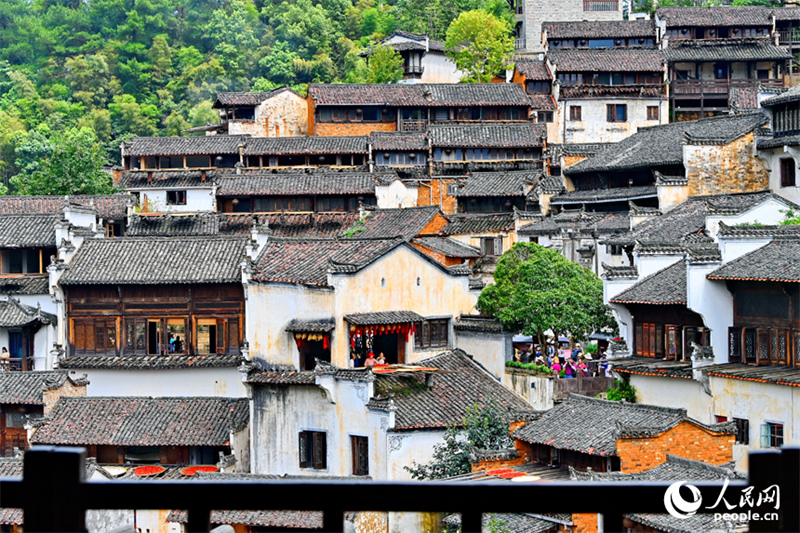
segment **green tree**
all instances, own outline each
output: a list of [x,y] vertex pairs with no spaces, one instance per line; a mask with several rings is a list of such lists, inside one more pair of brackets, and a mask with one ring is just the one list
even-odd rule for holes
[[75,128],[50,139],[50,150],[48,155],[42,159],[38,169],[31,172],[23,172],[11,178],[11,182],[17,194],[32,195],[105,194],[114,191],[111,176],[101,168],[106,164],[104,149],[90,128]]
[[289,44],[284,41],[277,41],[270,53],[259,62],[259,66],[263,71],[267,79],[279,85],[295,83],[296,75],[293,66],[293,62],[298,59],[298,55],[290,49]]
[[411,467],[403,467],[416,479],[439,479],[470,472],[472,463],[470,458],[473,448],[485,450],[497,450],[513,447],[513,440],[510,435],[509,427],[510,423],[501,409],[495,402],[490,401],[482,407],[477,404],[468,409],[461,428],[454,425],[448,426],[444,438],[444,442],[434,445],[433,458],[428,464],[422,465],[413,462]]
[[524,334],[538,337],[540,345],[544,345],[544,332],[550,330],[557,336],[568,333],[580,338],[604,328],[615,329],[615,323],[603,301],[602,281],[591,271],[563,257],[557,250],[547,249],[535,243],[517,243],[499,259],[494,275],[495,282],[484,289],[478,299],[478,308],[483,312],[497,317],[506,327]]
[[403,78],[403,59],[401,55],[394,50],[391,46],[378,45],[373,48],[368,60],[365,83],[396,83]]
[[482,9],[463,13],[448,27],[445,45],[445,52],[463,74],[461,81],[473,83],[490,82],[493,77],[512,67],[512,59],[514,47],[510,24],[506,20],[498,18]]

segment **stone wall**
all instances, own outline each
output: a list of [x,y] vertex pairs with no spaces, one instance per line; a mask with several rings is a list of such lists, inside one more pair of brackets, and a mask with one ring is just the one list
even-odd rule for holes
[[526,43],[525,53],[536,53],[543,52],[541,22],[578,21],[592,21],[619,20],[623,19],[622,7],[623,1],[618,1],[618,11],[584,11],[584,0],[526,0],[524,6],[524,23]]
[[43,391],[44,414],[47,415],[57,402],[60,397],[85,397],[87,394],[87,388],[85,384],[81,385],[74,385],[70,379],[67,379],[61,387],[54,389],[47,389]]
[[730,143],[721,145],[684,145],[684,163],[689,181],[689,196],[762,191],[769,188],[769,172],[766,161],[756,156],[754,133],[752,132]]
[[417,206],[421,206],[438,205],[445,214],[455,214],[457,211],[457,202],[455,197],[448,195],[446,186],[455,184],[456,180],[453,178],[432,178],[431,180],[420,184],[418,192]]

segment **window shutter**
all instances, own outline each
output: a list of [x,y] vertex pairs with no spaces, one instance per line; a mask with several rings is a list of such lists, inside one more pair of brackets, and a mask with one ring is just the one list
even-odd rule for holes
[[308,468],[308,463],[307,459],[308,455],[308,437],[307,432],[299,432],[299,454],[300,462],[299,464],[301,468]]
[[225,324],[225,320],[221,319],[217,319],[216,348],[216,353],[220,354],[224,353],[225,341],[225,331],[226,333]]
[[312,432],[313,442],[313,453],[314,469],[324,469],[326,466],[325,462],[326,456],[326,437],[325,433],[319,432]]
[[615,119],[614,114],[614,106],[610,104],[608,105],[607,106],[607,121],[610,122],[614,122]]
[[502,238],[495,238],[494,241],[494,256],[498,256],[502,255],[503,251],[503,243]]
[[770,448],[769,428],[769,424],[761,424],[761,448]]
[[741,328],[730,327],[728,328],[729,350],[729,362],[743,362],[741,359]]

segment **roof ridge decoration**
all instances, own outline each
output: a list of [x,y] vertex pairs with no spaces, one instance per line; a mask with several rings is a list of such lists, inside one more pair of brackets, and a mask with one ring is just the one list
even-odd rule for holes
[[638,268],[635,266],[611,266],[601,261],[601,265],[605,271],[603,275],[606,279],[638,279]]
[[634,251],[641,255],[683,255],[685,252],[685,248],[683,245],[665,241],[647,241],[635,240]]
[[654,170],[653,173],[655,180],[657,186],[685,186],[689,184],[689,180],[688,177],[682,176],[667,176],[656,170]]

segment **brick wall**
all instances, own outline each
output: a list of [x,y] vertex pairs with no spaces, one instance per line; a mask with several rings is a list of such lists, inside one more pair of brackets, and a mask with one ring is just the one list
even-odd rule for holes
[[369,135],[371,132],[378,131],[392,132],[397,130],[396,123],[329,123],[315,123],[315,135],[320,136],[362,136]]
[[454,184],[456,179],[448,178],[434,178],[419,187],[418,192],[417,206],[438,205],[445,214],[455,214],[457,210],[457,205],[456,198],[447,194],[447,185]]
[[424,235],[437,235],[442,228],[448,224],[448,220],[441,214],[437,213],[419,234]]
[[733,460],[732,450],[735,439],[734,435],[717,433],[709,431],[692,423],[684,421],[668,431],[651,438],[622,438],[617,441],[617,455],[620,459],[621,471],[627,473],[641,472],[652,468],[666,461],[666,455],[670,454],[689,459],[697,460],[716,465],[723,464]]
[[598,533],[598,515],[595,513],[572,513],[572,521],[574,525],[574,533]]
[[684,145],[684,159],[689,181],[689,196],[702,195],[761,191],[769,188],[769,172],[766,161],[756,156],[754,133],[752,132],[726,145]]
[[527,462],[526,458],[521,456],[513,459],[488,459],[472,464],[472,473],[486,470],[490,470],[522,465]]

